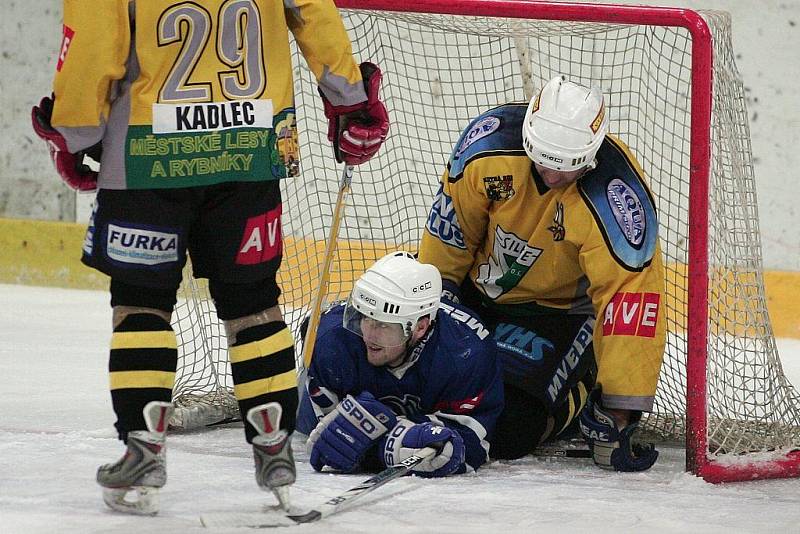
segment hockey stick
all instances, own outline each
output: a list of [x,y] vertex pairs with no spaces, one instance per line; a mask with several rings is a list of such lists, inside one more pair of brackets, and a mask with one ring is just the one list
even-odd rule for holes
[[590,449],[586,448],[567,448],[556,446],[550,446],[544,445],[533,450],[532,455],[536,457],[546,457],[569,458],[592,458],[592,453]]
[[206,527],[224,526],[229,527],[270,528],[295,525],[315,522],[341,511],[358,499],[391,481],[405,475],[415,466],[436,453],[435,448],[427,447],[399,463],[388,467],[384,470],[341,494],[326,501],[312,510],[301,514],[297,513],[261,514],[207,514],[201,515],[201,523]]
[[320,319],[322,304],[325,297],[330,279],[330,271],[336,249],[341,221],[345,210],[347,197],[349,193],[353,174],[353,165],[344,164],[340,183],[340,187],[334,211],[322,266],[320,281],[313,303],[307,332],[304,340],[303,357],[303,365],[307,370],[311,361],[318,327]]

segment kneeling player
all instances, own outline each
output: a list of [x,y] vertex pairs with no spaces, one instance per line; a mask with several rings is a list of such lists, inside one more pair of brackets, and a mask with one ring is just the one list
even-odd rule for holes
[[653,465],[659,452],[634,440],[641,414],[652,409],[666,339],[663,302],[664,276],[655,201],[647,186],[645,174],[627,145],[609,133],[609,120],[601,91],[555,77],[528,104],[510,103],[484,112],[468,126],[453,151],[432,206],[419,251],[419,258],[438,267],[449,295],[481,313],[496,340],[504,376],[505,408],[498,422],[491,453],[497,458],[517,458],[530,453],[540,444],[566,434],[577,419],[599,466],[620,471],[642,471]]
[[307,446],[313,468],[320,472],[325,465],[339,471],[374,470],[400,462],[425,447],[436,447],[437,454],[416,466],[412,471],[422,476],[440,477],[476,469],[487,461],[490,439],[502,407],[503,395],[501,376],[495,353],[495,344],[489,332],[475,316],[463,307],[440,302],[441,276],[435,267],[420,263],[405,251],[386,255],[365,272],[357,282],[347,303],[333,307],[322,315],[297,421],[297,430],[310,435]]

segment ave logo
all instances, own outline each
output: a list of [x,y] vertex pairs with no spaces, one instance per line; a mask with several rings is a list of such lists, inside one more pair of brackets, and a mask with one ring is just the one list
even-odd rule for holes
[[619,335],[645,337],[655,337],[656,327],[660,303],[660,295],[656,293],[632,292],[634,293],[616,293],[606,307],[604,314],[602,327],[604,336]]
[[251,265],[266,262],[280,255],[282,250],[282,240],[281,221],[282,205],[265,213],[248,219],[236,259],[236,264]]

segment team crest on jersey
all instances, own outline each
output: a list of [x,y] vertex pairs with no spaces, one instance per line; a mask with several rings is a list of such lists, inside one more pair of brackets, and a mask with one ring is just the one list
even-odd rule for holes
[[553,233],[553,240],[557,242],[559,241],[563,241],[565,237],[565,229],[563,225],[564,219],[564,209],[563,205],[560,201],[556,203],[556,210],[552,225],[547,228]]
[[515,191],[513,187],[513,175],[503,175],[501,176],[494,176],[484,177],[483,180],[486,192],[487,198],[493,201],[499,201],[511,199],[515,195]]
[[298,136],[294,109],[280,113],[276,120],[274,130],[276,137],[276,147],[279,159],[283,162],[286,177],[295,177],[299,175],[300,171],[300,158]]
[[544,250],[537,247],[532,247],[524,240],[512,233],[504,230],[498,225],[495,231],[492,254],[488,257],[487,262],[479,266],[476,282],[482,287],[487,296],[494,299],[516,287],[540,256]]
[[179,258],[178,247],[178,234],[169,230],[140,228],[125,226],[121,224],[108,224],[106,232],[106,247],[105,252],[109,259],[120,263],[153,266],[169,263],[177,262]]
[[409,417],[422,413],[421,404],[421,398],[415,395],[405,394],[402,397],[390,395],[386,396],[382,396],[379,400],[386,405],[391,408],[396,415]]
[[468,132],[465,133],[459,146],[455,154],[455,157],[459,157],[474,143],[480,139],[487,136],[498,129],[500,125],[500,119],[492,116],[482,118],[470,128]]
[[466,250],[463,236],[454,207],[452,198],[443,191],[443,185],[440,185],[439,189],[435,197],[426,225],[426,229],[435,237],[444,243],[459,249]]
[[619,178],[614,178],[608,184],[606,194],[612,213],[624,236],[630,245],[638,249],[642,244],[646,230],[646,220],[642,202],[632,188]]

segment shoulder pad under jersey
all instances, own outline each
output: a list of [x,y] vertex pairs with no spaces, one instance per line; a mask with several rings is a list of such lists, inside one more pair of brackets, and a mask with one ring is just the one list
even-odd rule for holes
[[655,204],[651,194],[644,181],[643,174],[635,158],[623,143],[611,136],[607,135],[597,155],[598,166],[578,182],[578,190],[592,213],[612,255],[620,265],[629,270],[640,271],[649,264],[655,251],[658,233],[658,225]]
[[476,117],[462,133],[454,148],[448,163],[449,174],[452,181],[459,180],[468,162],[480,156],[505,154],[514,155],[526,155],[522,143],[522,125],[528,104],[518,103],[510,103],[487,111]]

